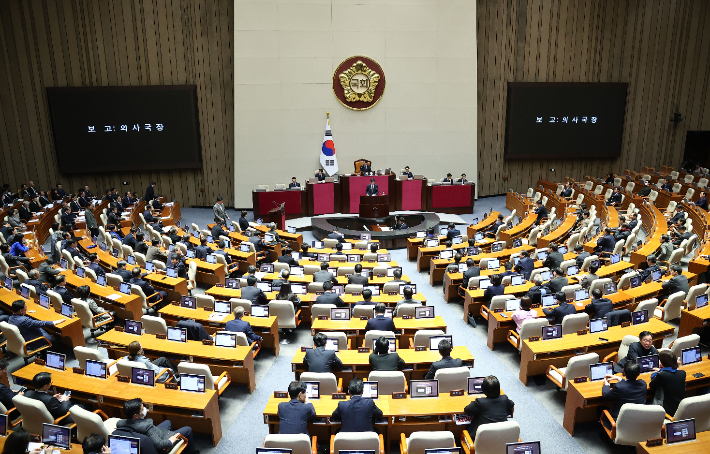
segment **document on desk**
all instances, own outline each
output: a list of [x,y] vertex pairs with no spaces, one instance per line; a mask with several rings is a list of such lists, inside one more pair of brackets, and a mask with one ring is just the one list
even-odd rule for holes
[[255,278],[256,276],[258,280],[262,280],[267,274],[266,272],[255,272]]
[[114,294],[116,293],[109,295],[108,294],[107,298],[115,301],[121,298],[121,295],[119,294]]
[[381,231],[389,231],[391,230],[390,227],[382,226],[380,228]]
[[213,312],[208,318],[209,321],[221,321],[229,315],[230,314],[224,313]]

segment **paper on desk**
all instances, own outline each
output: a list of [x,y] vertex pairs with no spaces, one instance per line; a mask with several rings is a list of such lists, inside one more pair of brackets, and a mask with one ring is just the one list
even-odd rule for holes
[[214,312],[207,318],[211,321],[221,321],[225,319],[229,314],[223,313]]
[[108,298],[115,301],[121,298],[121,295],[119,294],[115,294],[115,293],[108,296],[106,297]]
[[255,278],[256,276],[258,280],[262,280],[267,274],[268,273],[262,272],[255,272]]
[[174,202],[168,202],[170,203],[165,203],[164,206],[169,207],[174,205]]
[[389,227],[381,226],[380,229],[382,231],[390,231],[391,229]]
[[161,220],[170,219],[170,216],[163,216],[165,217],[161,217]]

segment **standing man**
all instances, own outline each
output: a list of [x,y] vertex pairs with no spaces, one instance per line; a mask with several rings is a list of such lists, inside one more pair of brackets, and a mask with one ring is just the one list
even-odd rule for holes
[[535,225],[539,226],[543,218],[547,218],[549,213],[547,209],[543,204],[541,200],[536,201],[537,206],[534,210],[534,211],[537,215],[536,222],[535,220]]
[[226,212],[226,209],[224,205],[222,197],[218,197],[216,202],[213,207],[214,217],[214,221],[217,223],[223,223],[230,219]]
[[144,201],[146,202],[146,204],[150,203],[154,198],[155,193],[154,192],[154,186],[157,184],[153,180],[146,190]]
[[370,181],[370,185],[367,186],[366,193],[367,196],[373,196],[377,195],[379,191],[378,186],[379,185],[375,184],[375,179],[371,177]]

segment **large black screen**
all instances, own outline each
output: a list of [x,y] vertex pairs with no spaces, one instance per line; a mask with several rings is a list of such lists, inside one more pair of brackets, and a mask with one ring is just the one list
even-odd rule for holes
[[178,86],[102,87],[81,87],[47,88],[47,92],[59,169],[60,173],[73,173],[190,168],[201,168],[201,157],[196,102],[196,85]]
[[576,159],[618,157],[620,154],[628,83],[534,83],[508,82],[506,146],[505,157],[509,159],[537,159],[541,158]]

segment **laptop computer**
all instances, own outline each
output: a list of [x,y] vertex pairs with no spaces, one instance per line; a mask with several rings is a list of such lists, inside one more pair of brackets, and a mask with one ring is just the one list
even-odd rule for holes
[[619,254],[614,254],[610,256],[610,264],[613,264],[611,265],[618,263],[621,259]]
[[339,339],[331,338],[327,338],[326,341],[325,350],[339,351]]
[[184,308],[195,309],[196,309],[196,297],[188,296],[184,296],[184,294],[181,298],[180,306]]
[[558,339],[562,337],[562,328],[561,323],[557,325],[553,325],[542,327],[542,340],[547,340]]
[[259,317],[268,318],[269,316],[269,306],[252,306],[251,309],[251,316],[255,317]]
[[558,248],[558,252],[562,254],[566,254],[568,251],[567,247],[565,246],[559,246]]
[[594,319],[590,320],[590,324],[589,325],[590,329],[590,333],[596,333],[609,330],[608,329],[608,322],[606,318],[601,318],[597,319]]
[[350,314],[351,316],[350,309],[348,308],[331,308],[330,311],[330,319],[333,320],[337,320],[341,321],[350,320]]
[[138,438],[121,436],[115,435],[109,435],[108,438],[109,449],[111,449],[111,452],[119,454],[140,454],[140,441]]
[[105,287],[106,285],[106,279],[105,275],[97,275],[97,279],[96,283],[101,286]]
[[478,282],[478,288],[482,290],[484,290],[490,286],[491,284],[491,282],[489,278],[483,278],[485,279],[480,279]]
[[439,257],[441,259],[451,259],[453,256],[454,255],[453,250],[448,249],[440,252]]
[[[666,440],[667,444],[679,443],[696,440],[695,419],[693,418],[671,422],[666,423],[665,427],[666,433]],[[702,451],[701,447],[698,451]]]
[[225,288],[234,289],[239,289],[240,287],[240,280],[238,279],[226,278],[225,281]]
[[42,436],[42,443],[48,445],[58,447],[65,450],[69,450],[71,447],[71,428],[63,426],[51,424],[43,423]]
[[695,347],[691,347],[686,349],[681,350],[681,357],[682,365],[686,365],[691,364],[702,361],[701,350],[700,345]]
[[497,259],[491,259],[493,260],[488,260],[487,264],[487,268],[488,270],[492,270],[500,268],[500,261]]
[[648,322],[649,320],[648,310],[644,310],[632,312],[632,325],[636,325]]
[[541,296],[541,302],[543,307],[549,307],[554,305],[558,303],[553,295],[543,295],[545,296]]
[[599,363],[590,365],[590,380],[593,381],[603,380],[605,375],[613,375],[613,362],[609,361],[610,362]]
[[177,278],[178,276],[178,274],[177,269],[173,268],[167,268],[166,271],[167,276],[173,278]]
[[640,367],[641,373],[651,372],[655,368],[659,368],[659,356],[656,354],[652,355],[649,355],[636,358]]
[[107,364],[101,361],[97,361],[88,359],[87,358],[86,363],[85,375],[97,378],[106,379],[107,375]]
[[456,236],[451,239],[452,245],[462,244],[463,242],[463,237],[461,236]]
[[378,397],[378,381],[363,381],[363,391],[362,398],[377,399]]
[[218,347],[236,348],[236,334],[229,333],[223,332],[217,332],[214,336],[214,345]]
[[578,266],[572,265],[567,268],[567,276],[573,276],[578,274],[579,272],[579,268],[577,267]]
[[46,366],[52,368],[60,370],[65,370],[65,362],[66,356],[63,354],[48,351],[46,354]]
[[179,342],[187,342],[187,328],[167,327],[167,340]]
[[124,329],[125,332],[130,334],[141,335],[142,333],[142,322],[131,320],[125,320],[125,324]]
[[544,261],[547,257],[548,254],[547,251],[537,251],[537,259],[541,261]]
[[494,253],[499,252],[503,250],[504,246],[502,243],[493,243],[491,247],[491,252]]
[[486,377],[468,377],[468,395],[481,394],[483,393],[482,388],[482,384]]
[[703,294],[696,296],[696,308],[699,309],[704,307],[708,305],[708,295],[706,294]]
[[605,295],[609,295],[617,293],[617,284],[614,282],[610,282],[603,285],[603,294]]
[[129,295],[131,294],[131,289],[130,284],[123,282],[121,283],[120,284],[119,291],[124,294]]
[[652,279],[654,281],[660,281],[663,276],[663,271],[661,270],[656,270],[651,273]]
[[475,233],[474,236],[474,241],[476,242],[480,242],[484,240],[484,234],[480,233]]
[[272,284],[269,282],[257,282],[256,285],[256,287],[262,290],[263,292],[268,293],[272,291]]
[[204,375],[188,374],[180,373],[180,390],[183,391],[205,393],[205,381],[206,379]]
[[395,270],[399,270],[400,272],[402,271],[401,267],[394,267],[390,268],[387,268],[387,277],[393,277],[394,275]]
[[306,385],[306,395],[308,399],[318,399],[320,398],[320,394],[319,389],[320,382],[316,381],[304,381],[306,382],[302,382]]
[[63,303],[62,302],[61,311],[61,315],[68,318],[72,319],[74,314],[73,310],[73,306],[71,304]]
[[0,436],[7,436],[7,416],[6,414],[2,414],[1,416],[0,414]]
[[438,380],[435,379],[431,380],[410,380],[410,397],[415,398],[438,397],[439,394],[438,389]]
[[452,337],[452,335],[446,335],[444,336],[433,336],[429,338],[429,344],[430,350],[438,350],[439,343],[443,340],[448,340],[451,346],[453,346]]
[[214,312],[227,314],[231,312],[231,303],[227,301],[221,301],[215,300],[214,307]]
[[636,288],[642,285],[642,280],[640,276],[634,276],[629,279],[630,287],[631,288]]
[[511,276],[511,281],[510,285],[513,286],[523,285],[525,281],[523,276],[521,275],[513,275],[515,276]]
[[154,387],[155,383],[155,372],[150,369],[145,369],[133,367],[132,372],[131,383],[137,384],[141,385]]
[[273,263],[262,263],[260,267],[260,272],[269,273],[273,273],[274,271],[274,267]]
[[[256,450],[256,454],[292,454],[292,449],[286,448],[269,448],[257,447]],[[340,452],[343,453],[342,449]]]
[[452,447],[450,448],[429,448],[424,450],[424,454],[463,454],[462,448],[460,447]]
[[506,443],[506,454],[541,454],[540,441],[532,441],[534,442],[530,442]]
[[415,319],[435,318],[435,313],[434,306],[423,306],[421,307],[416,307],[415,310]]
[[589,294],[587,289],[581,289],[575,291],[575,301],[582,301],[588,299],[589,299]]
[[377,262],[390,262],[391,260],[391,254],[389,253],[385,253],[383,254],[377,254]]
[[83,278],[85,277],[85,273],[84,268],[80,267],[77,266],[75,270],[77,276],[81,278]]

